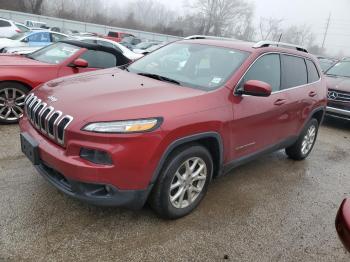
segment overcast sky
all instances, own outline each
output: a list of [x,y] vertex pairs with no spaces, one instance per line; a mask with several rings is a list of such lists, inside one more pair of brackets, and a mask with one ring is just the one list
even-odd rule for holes
[[[331,12],[331,17],[329,30],[325,45],[329,53],[336,55],[342,52],[350,56],[350,0],[266,0],[248,0],[255,4],[255,13],[256,25],[261,17],[272,17],[285,19],[284,20],[283,26],[307,24],[311,26],[317,38],[316,40],[318,45],[322,44],[324,34],[328,17]],[[183,4],[194,0],[158,0],[163,2],[182,13],[184,13]]]

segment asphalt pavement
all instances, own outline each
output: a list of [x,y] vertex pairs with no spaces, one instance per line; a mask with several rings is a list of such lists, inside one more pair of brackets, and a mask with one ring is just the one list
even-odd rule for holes
[[39,175],[20,151],[19,142],[19,131],[17,125],[0,125],[0,261],[196,261],[350,261],[350,254],[345,251],[337,237],[334,225],[334,220],[338,208],[343,198],[350,197],[350,123],[328,119],[321,128],[317,143],[309,158],[301,162],[292,161],[281,151],[263,157],[234,170],[228,175],[213,181],[205,198],[197,209],[187,217],[174,221],[168,221],[158,218],[148,206],[139,211],[133,211],[116,208],[105,208],[90,206],[65,196],[49,184]]

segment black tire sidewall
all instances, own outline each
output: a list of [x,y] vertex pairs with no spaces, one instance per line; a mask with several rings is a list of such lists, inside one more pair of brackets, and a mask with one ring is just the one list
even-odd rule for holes
[[[170,160],[166,166],[162,175],[162,186],[160,190],[160,200],[161,208],[165,211],[165,215],[169,218],[178,218],[184,216],[188,214],[197,207],[205,195],[212,177],[213,169],[213,161],[211,156],[209,152],[203,147],[198,145],[189,147],[183,151],[176,155]],[[173,179],[178,168],[188,159],[194,157],[199,157],[205,161],[207,168],[208,172],[206,181],[201,193],[193,203],[185,208],[176,208],[171,204],[169,194],[170,186]]]

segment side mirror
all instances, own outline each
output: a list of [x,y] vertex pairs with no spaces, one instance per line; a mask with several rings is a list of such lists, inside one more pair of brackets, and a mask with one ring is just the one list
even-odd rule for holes
[[28,43],[29,42],[28,38],[25,38],[21,40],[21,42]]
[[88,66],[88,62],[86,60],[79,58],[75,60],[74,60],[72,64],[73,67],[82,68],[87,68]]
[[252,96],[256,96],[267,97],[271,95],[272,90],[271,85],[265,82],[256,80],[250,80],[245,83],[242,91],[239,92],[242,94],[250,95]]

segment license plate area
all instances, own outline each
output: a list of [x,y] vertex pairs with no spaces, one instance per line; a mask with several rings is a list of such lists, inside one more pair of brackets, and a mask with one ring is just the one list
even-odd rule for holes
[[21,145],[21,149],[24,154],[34,165],[39,165],[40,163],[39,150],[39,146],[38,142],[33,139],[28,133],[21,133],[20,135]]

